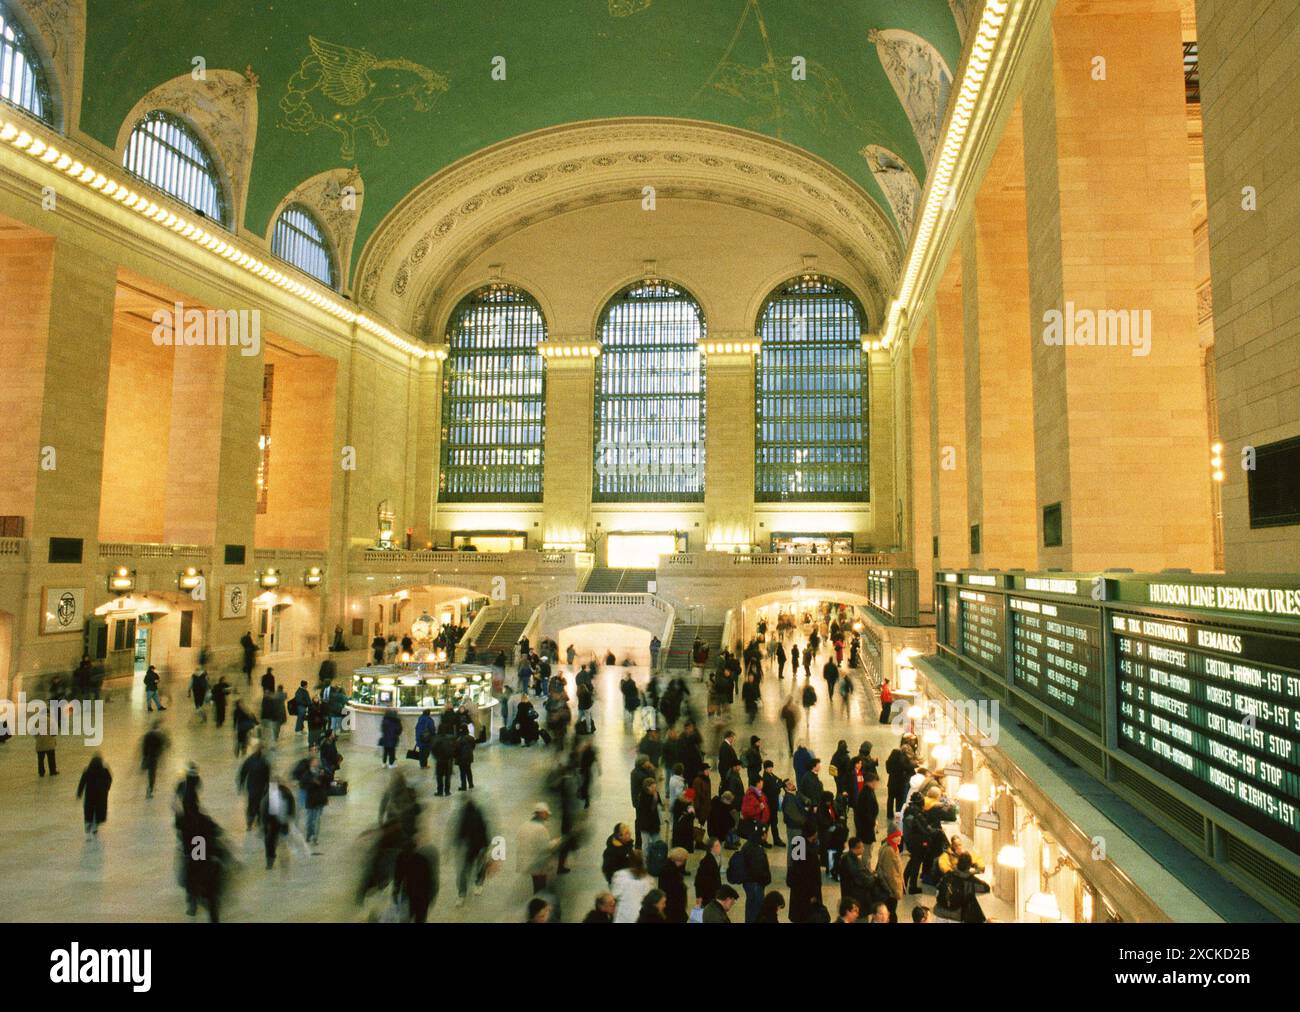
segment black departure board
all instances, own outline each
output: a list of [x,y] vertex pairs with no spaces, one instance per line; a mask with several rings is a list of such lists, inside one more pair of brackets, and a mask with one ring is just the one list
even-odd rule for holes
[[1111,611],[1117,684],[1119,748],[1293,851],[1300,852],[1300,658],[1295,639],[1216,623],[1171,620],[1149,615]]
[[937,587],[938,598],[937,619],[941,626],[940,642],[951,648],[956,649],[957,641],[958,610],[957,605],[957,587],[942,584]]
[[960,618],[959,629],[961,654],[984,669],[1000,678],[1006,678],[1004,633],[1005,603],[1002,594],[962,588],[958,593]]
[[1011,621],[1011,677],[1014,684],[1037,698],[1055,711],[1071,718],[1100,737],[1104,737],[1102,706],[1103,664],[1100,611],[1096,609],[1013,596],[1008,599]]

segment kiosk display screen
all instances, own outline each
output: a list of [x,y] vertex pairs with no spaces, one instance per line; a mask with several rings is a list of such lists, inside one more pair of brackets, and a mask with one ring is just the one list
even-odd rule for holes
[[1000,678],[1006,678],[1004,632],[1005,603],[1002,595],[976,590],[962,589],[958,593],[960,617],[960,653],[990,673]]
[[1009,600],[1011,619],[1011,676],[1015,684],[1056,711],[1071,718],[1101,738],[1104,734],[1102,720],[1103,678],[1100,613],[1095,609],[1011,596]]
[[1121,749],[1272,839],[1300,853],[1300,656],[1295,639],[1223,625],[1173,620],[1115,611],[1110,615],[1117,673],[1118,743]]

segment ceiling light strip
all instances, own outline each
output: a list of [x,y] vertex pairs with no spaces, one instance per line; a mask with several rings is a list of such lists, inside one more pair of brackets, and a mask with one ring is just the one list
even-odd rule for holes
[[897,336],[900,318],[904,310],[911,310],[917,282],[942,216],[945,223],[955,212],[955,208],[945,208],[957,166],[966,152],[964,148],[990,66],[992,55],[998,44],[1011,0],[987,0],[965,66],[960,88],[953,99],[946,132],[931,177],[924,208],[913,235],[907,261],[896,297],[891,304],[881,345],[887,349]]
[[162,207],[116,180],[88,166],[31,132],[21,124],[0,118],[0,142],[5,143],[73,179],[90,189],[108,197],[294,296],[349,324],[353,324],[414,358],[438,357],[438,353],[407,340],[383,324],[320,292],[314,287],[287,275],[258,257],[239,248],[221,236]]

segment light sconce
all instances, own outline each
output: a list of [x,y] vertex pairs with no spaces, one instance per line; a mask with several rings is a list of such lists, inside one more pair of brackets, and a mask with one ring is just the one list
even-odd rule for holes
[[319,567],[312,566],[304,572],[303,579],[304,584],[309,587],[318,587],[323,581],[323,570]]
[[277,569],[272,568],[257,572],[258,585],[265,589],[272,589],[280,585],[281,580]]
[[1033,894],[1026,903],[1026,912],[1043,920],[1054,921],[1061,921],[1061,911],[1054,893],[1040,891]]
[[1210,462],[1212,470],[1212,477],[1215,482],[1223,482],[1225,479],[1225,473],[1223,469],[1223,446],[1222,442],[1216,441],[1211,445],[1211,458]]
[[178,586],[181,590],[188,591],[192,591],[201,585],[203,578],[202,571],[194,567],[188,567],[178,575]]
[[107,583],[108,590],[113,593],[124,593],[133,590],[135,586],[135,572],[124,566],[114,568],[112,573],[108,576]]

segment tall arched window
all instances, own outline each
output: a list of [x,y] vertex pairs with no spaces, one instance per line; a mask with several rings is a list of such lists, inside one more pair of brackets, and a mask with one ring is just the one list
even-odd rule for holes
[[637,283],[617,294],[602,311],[598,331],[602,354],[596,359],[594,501],[702,501],[704,489],[705,414],[705,380],[698,343],[705,335],[705,321],[697,301],[681,288],[658,280]]
[[196,132],[180,118],[159,109],[146,114],[132,131],[126,146],[124,165],[127,170],[209,218],[228,227],[225,199],[215,162]]
[[444,502],[541,501],[543,476],[544,396],[543,362],[537,346],[546,338],[546,325],[537,302],[525,292],[509,285],[493,284],[473,292],[458,304],[449,323],[449,356],[444,365],[442,441],[442,466],[439,481],[439,499]]
[[761,346],[756,369],[756,500],[760,501],[867,501],[869,497],[867,438],[869,373],[862,345],[865,317],[858,301],[846,287],[829,278],[809,274],[780,285],[765,301],[756,324]]
[[52,124],[53,112],[45,72],[31,43],[11,13],[7,4],[0,2],[0,98],[20,108],[39,119]]
[[291,204],[283,210],[276,222],[272,235],[272,253],[331,288],[337,288],[337,276],[335,262],[323,229],[319,222],[309,209],[300,204]]

